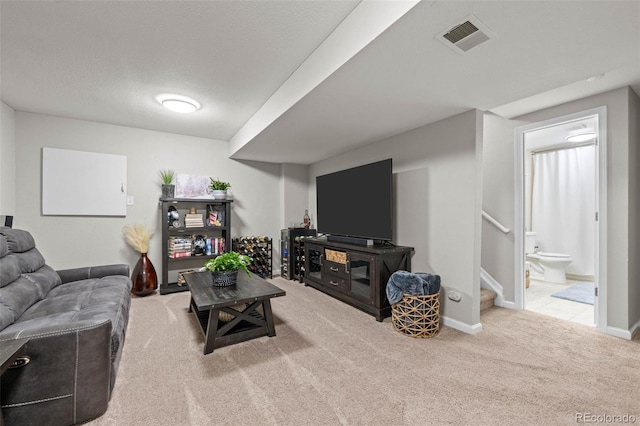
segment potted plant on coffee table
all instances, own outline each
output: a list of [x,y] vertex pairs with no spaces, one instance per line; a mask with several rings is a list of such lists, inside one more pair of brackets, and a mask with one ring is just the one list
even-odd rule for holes
[[236,252],[228,252],[207,261],[204,266],[212,273],[213,281],[213,285],[216,286],[221,287],[233,285],[236,283],[238,271],[241,270],[245,271],[250,276],[251,274],[247,267],[251,263],[251,259],[248,256],[240,254]]
[[229,187],[230,189],[230,183],[215,179],[210,178],[210,183],[209,188],[212,192],[214,199],[226,199],[226,192]]

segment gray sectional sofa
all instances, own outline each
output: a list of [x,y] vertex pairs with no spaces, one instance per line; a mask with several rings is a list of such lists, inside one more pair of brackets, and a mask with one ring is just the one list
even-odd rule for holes
[[0,385],[1,409],[7,426],[18,425],[65,425],[81,423],[99,416],[106,411],[122,352],[129,315],[131,282],[128,265],[114,265],[55,271],[45,263],[30,233],[19,229],[0,228],[0,345],[13,339],[29,338],[25,355],[31,360],[23,366],[9,369],[2,375]]

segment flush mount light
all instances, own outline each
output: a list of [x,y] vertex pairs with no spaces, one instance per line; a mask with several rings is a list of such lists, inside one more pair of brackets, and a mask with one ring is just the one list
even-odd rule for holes
[[595,132],[589,131],[590,132],[585,132],[568,136],[566,137],[566,141],[571,142],[584,142],[595,138],[596,136]]
[[158,102],[168,109],[175,112],[182,113],[190,113],[195,111],[200,108],[200,104],[196,101],[190,98],[179,95],[162,95],[157,98]]

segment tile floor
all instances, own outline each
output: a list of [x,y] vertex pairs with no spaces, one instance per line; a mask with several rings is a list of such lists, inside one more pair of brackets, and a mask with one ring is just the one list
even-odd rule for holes
[[568,279],[566,284],[549,283],[535,279],[530,279],[530,285],[525,294],[525,309],[531,311],[582,324],[594,326],[594,306],[553,297],[552,298],[551,294],[569,287],[576,282]]

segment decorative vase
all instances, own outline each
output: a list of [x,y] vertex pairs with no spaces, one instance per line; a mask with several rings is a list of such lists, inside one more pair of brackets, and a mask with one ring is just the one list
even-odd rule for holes
[[175,185],[171,184],[163,184],[162,187],[162,198],[167,199],[174,198],[175,196]]
[[228,286],[235,285],[237,280],[238,270],[232,271],[213,271],[211,272],[213,280],[212,279],[213,286],[220,287],[224,287]]
[[132,282],[132,293],[139,296],[146,296],[156,291],[158,285],[157,282],[157,275],[153,265],[147,256],[147,253],[141,253],[141,256],[133,270],[131,278]]
[[212,194],[215,200],[216,199],[221,199],[221,200],[226,198],[226,190],[212,190]]

